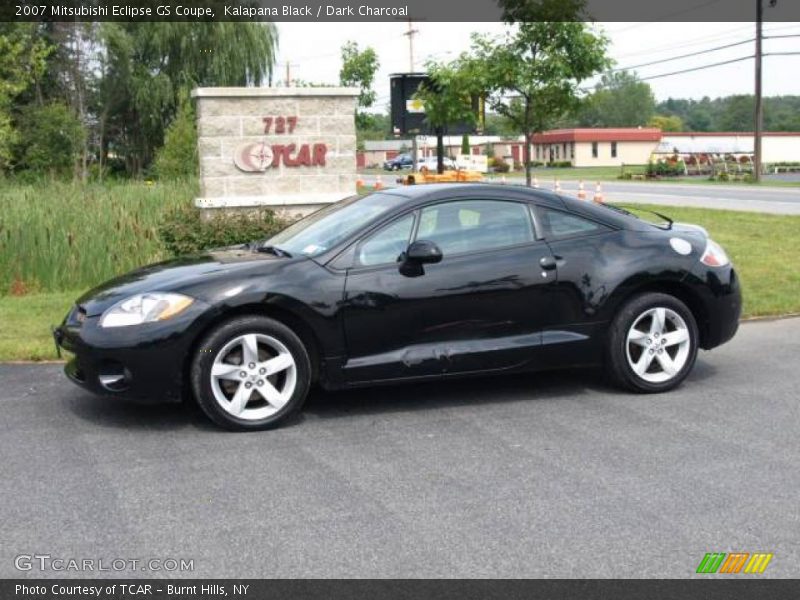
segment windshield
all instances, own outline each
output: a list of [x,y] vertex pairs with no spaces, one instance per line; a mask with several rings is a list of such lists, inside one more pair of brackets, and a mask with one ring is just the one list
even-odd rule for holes
[[357,196],[348,198],[319,210],[288,227],[265,242],[264,246],[274,246],[293,255],[317,256],[341,242],[359,228],[398,204],[398,197],[379,193],[361,197]]

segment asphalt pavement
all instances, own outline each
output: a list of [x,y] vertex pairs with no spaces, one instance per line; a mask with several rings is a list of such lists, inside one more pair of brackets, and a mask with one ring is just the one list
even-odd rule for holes
[[193,559],[193,573],[122,571],[118,576],[278,577],[690,577],[706,552],[769,552],[775,555],[762,577],[800,577],[800,412],[798,408],[800,319],[744,324],[732,343],[700,355],[695,371],[679,390],[665,395],[637,396],[608,387],[595,372],[562,372],[328,393],[315,392],[302,416],[286,427],[270,432],[235,434],[214,429],[196,410],[180,406],[145,406],[93,397],[65,381],[58,365],[0,365],[0,521],[2,525],[0,577],[94,576],[99,573],[17,571],[13,565],[18,555],[44,554],[67,559]]
[[[667,206],[684,206],[795,215],[800,214],[800,187],[759,186],[688,183],[618,181],[616,182],[601,182],[601,190],[605,201],[621,203],[643,203]],[[579,180],[560,180],[561,193],[576,196],[579,188]],[[395,187],[398,174],[388,173],[381,176],[381,183],[387,187]],[[555,186],[555,179],[542,177],[537,181],[542,189],[553,190]],[[583,184],[588,199],[593,199],[596,182],[587,180]],[[509,177],[505,180],[508,185],[524,185],[524,179],[519,177]],[[364,176],[365,185],[375,185],[376,175]],[[502,178],[494,177],[493,182],[501,182]]]

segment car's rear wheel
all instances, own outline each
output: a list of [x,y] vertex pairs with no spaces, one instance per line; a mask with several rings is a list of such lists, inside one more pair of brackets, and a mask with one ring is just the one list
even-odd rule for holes
[[658,293],[646,293],[630,299],[620,310],[610,325],[607,351],[610,376],[618,384],[634,391],[648,393],[668,391],[676,387],[686,378],[695,363],[698,346],[698,329],[693,314],[682,301],[670,295]]
[[219,425],[232,430],[258,430],[275,426],[300,409],[307,395],[310,385],[311,367],[308,353],[297,335],[282,323],[262,316],[242,316],[227,321],[208,334],[197,347],[191,369],[191,384],[197,402],[206,415]]

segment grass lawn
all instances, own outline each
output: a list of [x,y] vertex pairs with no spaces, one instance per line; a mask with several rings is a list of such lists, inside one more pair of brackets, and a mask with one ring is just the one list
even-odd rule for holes
[[[746,317],[800,313],[800,236],[800,217],[706,209],[640,206],[666,212],[677,221],[697,223],[706,227],[714,239],[724,245],[739,271],[744,291],[744,313]],[[60,322],[81,290],[66,292],[0,297],[0,361],[21,360],[50,360],[56,357],[49,326]]]
[[81,291],[74,291],[20,296],[0,296],[0,361],[29,360],[51,360],[57,359],[53,339],[50,332],[50,325],[59,325]]

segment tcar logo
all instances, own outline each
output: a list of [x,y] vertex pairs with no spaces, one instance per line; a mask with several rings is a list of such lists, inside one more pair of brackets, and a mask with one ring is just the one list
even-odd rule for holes
[[323,143],[305,144],[298,145],[293,143],[287,144],[269,144],[265,142],[252,142],[238,146],[234,153],[234,164],[241,170],[247,172],[264,172],[268,169],[282,166],[290,168],[305,166],[311,167],[320,166],[326,166],[327,145]]
[[740,573],[751,574],[760,574],[764,572],[767,566],[773,557],[773,553],[756,553],[737,552],[733,553],[706,553],[697,568],[696,573],[709,574],[736,574]]
[[238,147],[234,155],[234,164],[241,170],[247,172],[263,172],[273,165],[274,155],[270,146],[263,142],[245,144]]

